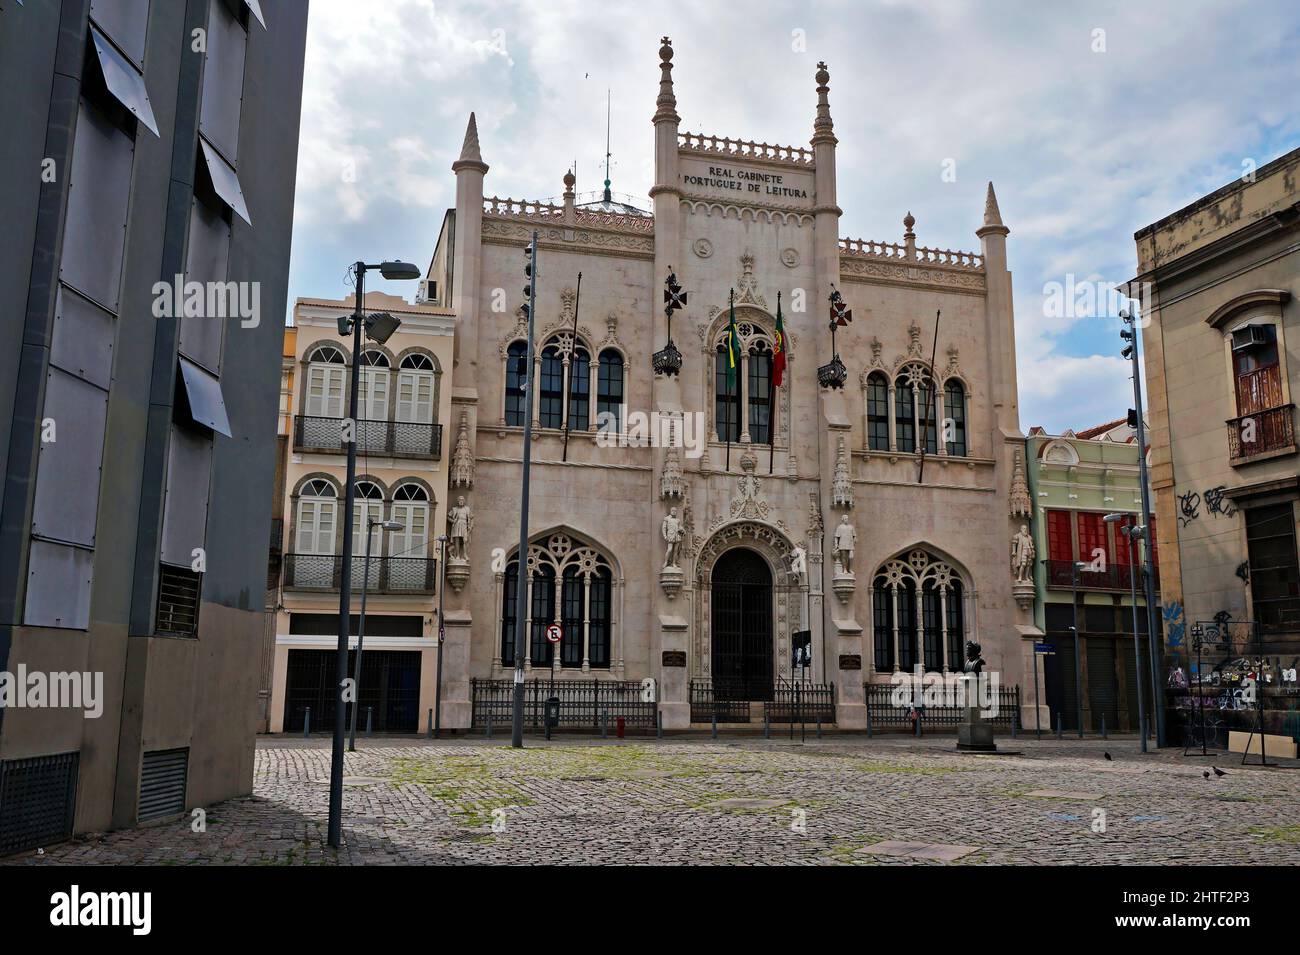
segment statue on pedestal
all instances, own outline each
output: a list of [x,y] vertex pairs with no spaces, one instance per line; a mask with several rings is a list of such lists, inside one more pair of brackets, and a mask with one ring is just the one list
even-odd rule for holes
[[852,575],[852,562],[856,540],[856,532],[849,520],[848,514],[844,514],[835,530],[833,540],[833,553],[838,573]]
[[1011,543],[1011,567],[1016,583],[1032,583],[1035,547],[1032,537],[1029,533],[1027,524],[1021,524],[1019,532],[1013,536]]
[[677,514],[677,507],[672,507],[661,523],[661,535],[666,544],[663,568],[677,567],[677,549],[683,537],[683,525]]
[[468,558],[468,545],[473,523],[473,513],[462,494],[458,499],[457,505],[449,510],[447,519],[449,531],[448,536],[448,556],[451,561],[467,562]]

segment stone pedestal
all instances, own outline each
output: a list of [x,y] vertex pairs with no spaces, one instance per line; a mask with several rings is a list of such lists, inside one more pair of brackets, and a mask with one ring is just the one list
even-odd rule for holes
[[467,581],[470,573],[468,560],[461,558],[449,558],[445,570],[446,581],[451,587],[454,593],[459,594]]
[[1027,610],[1032,610],[1035,596],[1035,585],[1031,582],[1026,582],[1018,581],[1013,583],[1012,590],[1013,595],[1019,607],[1022,611]]
[[659,616],[660,641],[659,672],[657,699],[664,729],[687,729],[690,725],[689,689],[687,648],[688,636],[688,621],[682,617],[664,614]]
[[472,615],[469,610],[448,610],[445,616],[445,634],[442,652],[441,695],[441,725],[443,729],[469,730],[471,723],[471,710],[469,668]]
[[958,728],[957,750],[976,752],[996,752],[997,748],[993,736],[993,725],[982,717],[980,705],[967,705],[965,720]]
[[661,569],[660,578],[661,587],[669,600],[673,600],[681,590],[684,582],[684,574],[680,567],[674,566],[669,566]]
[[836,655],[826,662],[826,673],[833,675],[836,695],[836,726],[842,730],[866,729],[866,705],[863,681],[863,629],[853,618],[845,619],[832,619],[835,639],[829,649]]
[[841,604],[848,604],[854,592],[856,582],[854,574],[845,572],[837,563],[835,573],[832,580],[832,589]]

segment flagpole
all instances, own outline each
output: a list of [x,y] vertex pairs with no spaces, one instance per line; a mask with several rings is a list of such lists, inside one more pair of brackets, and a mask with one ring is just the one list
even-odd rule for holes
[[[570,368],[570,376],[574,374],[577,345],[578,315],[580,303],[580,295],[582,274],[580,270],[577,276],[577,287],[575,295],[574,320],[569,354]],[[562,457],[562,462],[567,462],[567,449],[569,434],[569,420],[571,412],[572,377],[570,377],[569,386],[565,399],[566,414],[564,420],[564,433]],[[588,380],[588,418],[589,424],[591,419],[591,405],[592,383]]]
[[[774,412],[777,405],[777,389],[780,385],[773,384],[771,391],[769,409],[769,475],[774,474],[774,440],[775,436],[774,417]],[[783,330],[778,336],[778,346],[783,355],[785,348],[784,335]],[[778,322],[781,312],[780,304],[782,292],[778,289],[777,306]],[[776,356],[774,354],[773,359],[775,369]]]
[[[937,342],[941,313],[941,309],[936,309],[936,324],[933,338],[931,363],[928,372],[930,383],[922,425],[922,432],[920,440],[920,446],[921,454],[918,475],[918,484],[922,483],[923,477],[926,451],[927,437],[926,429],[929,421],[931,398],[937,408],[937,392],[938,382],[937,377],[934,373],[934,365],[937,355]],[[939,431],[936,420],[936,454],[938,449]]]

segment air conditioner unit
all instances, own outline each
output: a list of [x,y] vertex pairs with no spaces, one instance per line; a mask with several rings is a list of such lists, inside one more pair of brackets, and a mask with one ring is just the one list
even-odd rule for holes
[[437,281],[434,279],[426,279],[419,282],[416,298],[416,304],[423,304],[436,303],[437,299]]
[[1232,350],[1236,352],[1267,344],[1267,336],[1266,329],[1259,325],[1250,325],[1232,331]]

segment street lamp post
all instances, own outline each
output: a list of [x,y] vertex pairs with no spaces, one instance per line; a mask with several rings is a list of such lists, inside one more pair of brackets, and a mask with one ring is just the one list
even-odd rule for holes
[[[1133,538],[1131,533],[1134,525],[1120,525],[1118,530],[1125,540],[1129,555],[1128,562],[1134,634],[1135,674],[1139,721],[1140,748],[1142,753],[1147,753],[1146,722],[1144,700],[1142,651],[1139,634],[1135,571],[1137,570]],[[1103,520],[1109,523],[1118,523],[1130,515],[1122,513],[1112,513],[1105,516]]]
[[434,738],[440,738],[440,727],[441,709],[440,705],[443,664],[443,646],[445,639],[444,606],[446,551],[448,539],[447,535],[440,535],[437,539],[439,546],[438,620],[437,671],[435,686],[435,711]]
[[1149,481],[1146,459],[1146,447],[1137,333],[1136,313],[1125,309],[1119,313],[1126,327],[1119,334],[1127,344],[1121,354],[1130,360],[1134,393],[1136,438],[1138,445],[1142,514],[1140,535],[1145,544],[1143,551],[1143,573],[1148,625],[1148,641],[1152,674],[1152,701],[1157,749],[1167,743],[1162,683],[1159,678],[1160,666],[1156,625],[1156,605],[1150,524],[1151,509]]
[[396,520],[378,521],[372,519],[367,522],[366,540],[358,633],[358,644],[353,673],[353,689],[354,697],[350,721],[348,751],[355,752],[355,739],[360,698],[364,634],[370,566],[370,547],[374,529],[379,526],[385,530],[401,530],[405,526]]
[[332,848],[341,846],[342,801],[346,716],[344,696],[347,680],[347,654],[350,625],[352,531],[356,470],[356,428],[363,327],[371,339],[383,343],[396,329],[401,321],[386,313],[364,314],[364,281],[367,270],[378,270],[385,279],[419,279],[421,270],[412,264],[396,261],[388,261],[371,265],[359,261],[354,264],[356,287],[354,312],[351,317],[343,315],[338,318],[339,333],[343,336],[352,335],[353,342],[348,424],[351,429],[346,433],[347,458],[340,593],[339,626],[336,654],[335,722],[331,762],[327,841]]
[[1081,658],[1078,625],[1078,573],[1089,565],[1081,561],[1074,561],[1072,565],[1072,603],[1073,623],[1071,627],[1073,635],[1074,665],[1074,672],[1076,688],[1076,704],[1078,727],[1078,736],[1081,740],[1084,735],[1083,707],[1081,683]]
[[534,364],[534,326],[537,273],[536,269],[538,232],[534,231],[525,252],[527,259],[525,270],[527,282],[523,293],[527,299],[528,332],[522,464],[522,481],[520,503],[520,525],[518,558],[516,618],[514,660],[515,666],[512,707],[512,748],[523,748],[524,667],[525,657],[525,629],[528,616],[528,544],[530,477],[533,411],[535,400],[536,383],[533,378]]

